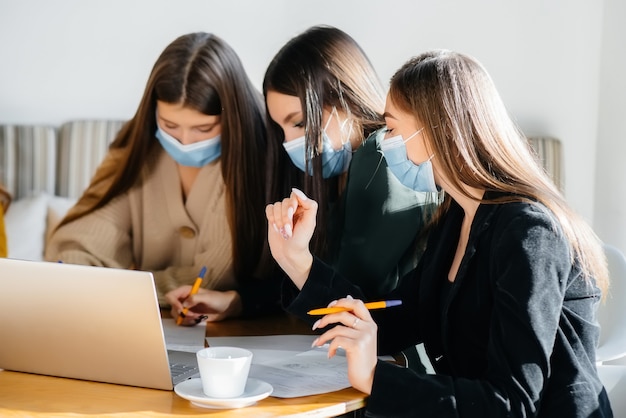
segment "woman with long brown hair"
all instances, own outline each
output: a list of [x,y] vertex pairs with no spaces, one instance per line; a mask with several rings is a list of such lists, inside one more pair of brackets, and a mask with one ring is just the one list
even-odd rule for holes
[[46,259],[71,263],[146,270],[154,272],[160,302],[165,303],[164,294],[182,285],[192,283],[204,265],[208,269],[203,284],[207,288],[226,290],[237,287],[239,278],[252,277],[257,269],[262,269],[262,250],[266,235],[263,214],[265,190],[262,174],[265,168],[266,130],[262,96],[254,89],[235,51],[219,37],[208,33],[191,33],[178,38],[165,48],[154,65],[136,114],[119,132],[87,190],[58,227],[47,246]]

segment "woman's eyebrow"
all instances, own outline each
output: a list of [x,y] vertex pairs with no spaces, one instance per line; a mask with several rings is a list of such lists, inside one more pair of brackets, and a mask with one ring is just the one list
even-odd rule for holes
[[198,128],[212,129],[220,122],[211,122],[213,123],[209,123],[197,125],[193,126],[193,128],[200,129]]
[[[221,121],[215,121],[217,122],[206,123],[192,126],[192,128],[199,129],[199,128],[212,129]],[[179,124],[175,122],[169,120],[161,116],[159,116],[159,120],[160,118],[164,123],[179,126]]]
[[286,115],[283,121],[283,123],[287,123],[293,119],[294,117],[295,116],[301,113],[301,111],[295,111]]

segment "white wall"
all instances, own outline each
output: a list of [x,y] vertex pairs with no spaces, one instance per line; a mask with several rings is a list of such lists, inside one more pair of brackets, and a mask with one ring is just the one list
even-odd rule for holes
[[600,98],[598,124],[597,173],[595,181],[596,193],[588,197],[595,197],[595,229],[603,240],[616,246],[626,253],[626,165],[624,161],[626,157],[626,40],[624,23],[626,19],[626,3],[621,0],[605,0],[604,24],[600,84]]
[[[289,38],[314,24],[332,24],[350,33],[368,53],[384,83],[408,57],[430,48],[448,48],[468,53],[478,58],[489,70],[512,114],[526,133],[556,136],[564,142],[566,196],[575,209],[591,222],[594,218],[594,207],[599,211],[604,204],[594,203],[593,196],[598,119],[604,124],[601,134],[617,123],[615,115],[599,115],[600,64],[610,60],[601,59],[603,36],[612,38],[615,49],[621,32],[618,16],[612,16],[614,29],[603,31],[604,3],[611,3],[612,10],[624,12],[618,0],[595,1],[581,0],[511,0],[504,2],[490,0],[421,2],[414,0],[320,0],[307,2],[295,0],[192,0],[178,1],[156,0],[0,0],[0,123],[58,123],[73,118],[130,118],[134,112],[153,62],[164,47],[179,34],[200,30],[214,32],[231,44],[240,55],[254,83],[260,86],[265,68],[274,54]],[[610,84],[617,74],[603,71],[603,86]],[[602,94],[623,103],[624,87],[619,94]],[[600,193],[597,203],[607,197]]]

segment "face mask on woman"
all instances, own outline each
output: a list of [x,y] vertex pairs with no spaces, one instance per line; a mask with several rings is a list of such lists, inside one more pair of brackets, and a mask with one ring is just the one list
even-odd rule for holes
[[218,135],[212,138],[190,144],[184,145],[177,140],[162,129],[157,126],[156,136],[159,141],[168,154],[179,164],[184,166],[201,167],[217,159],[221,154],[221,137]]
[[431,160],[433,156],[423,163],[417,164],[413,163],[408,157],[405,143],[421,132],[421,128],[405,140],[399,135],[383,140],[381,144],[381,149],[387,162],[388,167],[403,185],[418,192],[437,192],[437,188],[435,184]]
[[[320,155],[322,159],[322,174],[323,178],[329,178],[343,173],[348,170],[352,155],[352,151],[351,144],[349,140],[343,143],[340,149],[336,150],[332,147],[332,143],[326,131],[333,114],[337,111],[334,108],[322,132],[322,151]],[[304,172],[305,170],[305,135],[290,141],[284,142],[283,145],[294,165]],[[309,167],[309,175],[312,175],[312,167]]]

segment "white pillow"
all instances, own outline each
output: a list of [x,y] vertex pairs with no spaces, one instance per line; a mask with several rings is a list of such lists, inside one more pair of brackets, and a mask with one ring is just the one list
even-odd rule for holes
[[49,196],[48,203],[45,240],[46,244],[48,242],[52,233],[56,227],[64,217],[70,208],[77,202],[77,198],[72,198],[56,196]]
[[20,199],[12,202],[5,216],[5,225],[7,237],[8,257],[17,259],[41,261],[43,257],[45,234],[46,234],[47,208],[48,197],[45,193],[36,196]]

